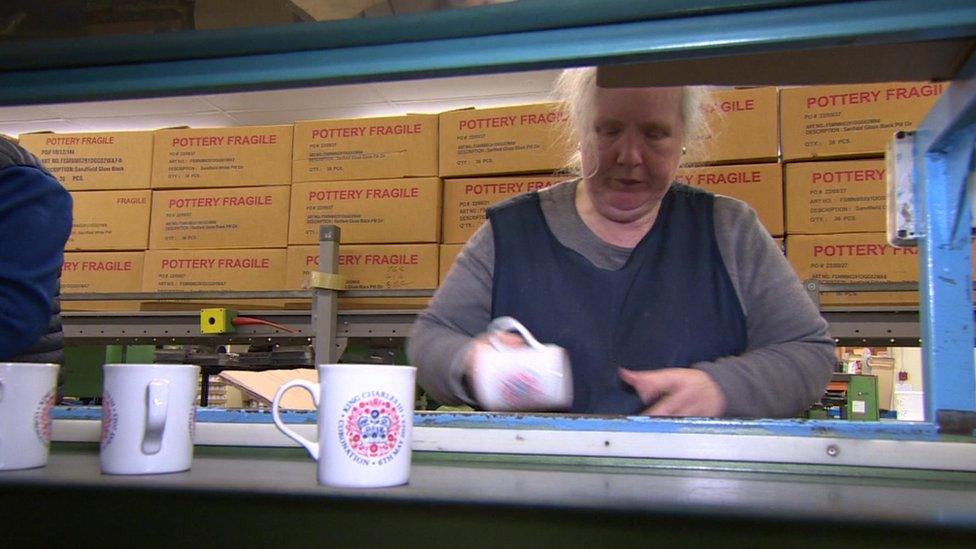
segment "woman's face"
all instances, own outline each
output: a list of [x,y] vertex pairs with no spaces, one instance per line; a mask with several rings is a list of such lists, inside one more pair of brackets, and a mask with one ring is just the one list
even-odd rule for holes
[[586,189],[598,213],[608,219],[621,223],[636,221],[655,208],[670,186],[680,161],[684,137],[681,88],[596,88],[593,109],[593,117],[581,140],[581,169],[586,182]]

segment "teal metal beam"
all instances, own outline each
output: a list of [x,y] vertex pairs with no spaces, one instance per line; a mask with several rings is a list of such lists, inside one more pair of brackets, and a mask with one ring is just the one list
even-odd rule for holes
[[[657,17],[640,21],[595,23],[585,26],[447,38],[424,39],[421,31],[416,41],[336,47],[290,52],[114,64],[99,66],[6,71],[0,74],[0,105],[27,104],[235,91],[549,68],[591,64],[715,57],[752,53],[782,52],[804,48],[917,42],[976,36],[976,4],[969,0],[943,0],[923,3],[911,0],[878,0],[840,3],[804,3],[784,8],[782,3],[742,3],[738,11],[710,12],[699,2],[697,11],[663,13],[657,2]],[[451,16],[476,26],[490,11],[462,10]],[[565,3],[543,2],[538,15],[568,12]],[[604,2],[585,2],[590,14],[603,7]],[[444,14],[431,14],[425,24],[440,23]],[[238,40],[231,32],[224,40],[232,43]]]
[[0,44],[0,70],[76,67],[125,63],[212,58],[304,51],[494,35],[703,15],[837,2],[843,0],[612,0],[523,0],[518,2],[480,6],[476,8],[440,10],[385,17],[356,18],[259,27],[168,32],[154,34],[63,37],[59,39],[19,41],[14,33],[8,33]]

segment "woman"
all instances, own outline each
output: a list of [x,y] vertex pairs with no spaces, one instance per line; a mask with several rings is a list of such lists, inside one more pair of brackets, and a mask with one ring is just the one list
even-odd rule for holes
[[511,316],[521,321],[539,340],[567,348],[573,369],[573,412],[695,416],[784,417],[799,414],[822,396],[834,362],[834,345],[821,318],[780,251],[758,221],[753,210],[743,203],[673,182],[688,131],[697,121],[697,91],[690,88],[598,88],[593,68],[565,72],[560,84],[578,146],[580,178],[512,199],[489,209],[488,221],[471,237],[427,310],[419,316],[407,350],[419,371],[420,383],[436,400],[477,405],[465,384],[477,352],[489,352],[482,333],[492,317]]
[[33,155],[15,143],[0,136],[0,250],[0,361],[63,363],[63,336],[60,317],[60,272],[63,262],[64,248],[72,228],[72,200],[70,195]]

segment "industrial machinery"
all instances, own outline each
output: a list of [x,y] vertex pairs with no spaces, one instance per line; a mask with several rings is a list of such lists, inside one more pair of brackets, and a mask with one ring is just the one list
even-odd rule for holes
[[876,376],[870,375],[839,373],[833,373],[820,404],[810,413],[810,417],[834,417],[831,411],[836,409],[839,413],[835,415],[841,419],[859,421],[875,421],[879,420],[878,381]]

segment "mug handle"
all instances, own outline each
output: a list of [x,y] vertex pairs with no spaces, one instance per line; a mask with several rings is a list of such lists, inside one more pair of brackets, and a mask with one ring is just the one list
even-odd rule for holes
[[168,408],[168,380],[154,379],[147,386],[146,396],[147,414],[144,436],[141,447],[143,454],[150,455],[158,453],[161,449],[161,444]]
[[499,332],[505,332],[515,330],[525,339],[529,346],[537,350],[544,349],[544,345],[534,338],[524,325],[514,318],[509,316],[503,316],[492,320],[487,329],[489,341],[496,350],[503,351],[509,348],[498,340],[495,334]]
[[294,387],[300,387],[308,391],[311,395],[316,409],[318,408],[320,399],[320,390],[319,385],[300,379],[294,379],[280,386],[272,402],[272,418],[275,424],[283,433],[303,446],[315,460],[319,460],[320,448],[320,444],[309,440],[301,436],[284,424],[280,417],[280,401],[286,391]]

